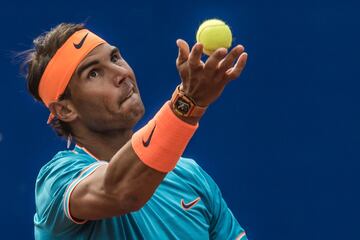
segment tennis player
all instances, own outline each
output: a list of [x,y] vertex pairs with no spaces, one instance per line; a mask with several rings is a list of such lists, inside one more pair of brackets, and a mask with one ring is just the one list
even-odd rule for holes
[[[75,148],[58,152],[50,161],[41,168],[36,181],[36,212],[34,217],[35,239],[113,239],[239,239],[243,240],[247,239],[244,231],[226,204],[217,185],[207,173],[192,159],[182,157],[182,153],[199,125],[200,120],[209,105],[220,96],[225,86],[240,75],[248,57],[241,45],[236,46],[228,53],[226,49],[219,49],[209,57],[205,63],[201,61],[203,45],[195,44],[190,51],[188,44],[183,39],[176,40],[179,52],[176,62],[181,82],[152,119],[138,131],[133,132],[134,125],[144,116],[144,106],[141,99],[134,72],[121,55],[120,50],[85,28],[83,24],[72,24],[62,23],[34,40],[34,48],[28,51],[25,63],[27,67],[27,83],[30,93],[50,110],[48,122],[60,136],[76,143]],[[143,59],[150,62],[150,55]]]

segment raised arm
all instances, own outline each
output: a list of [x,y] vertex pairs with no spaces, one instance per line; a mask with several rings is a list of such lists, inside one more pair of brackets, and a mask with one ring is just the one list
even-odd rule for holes
[[[79,220],[93,220],[122,215],[130,212],[138,210],[149,200],[168,172],[160,171],[146,164],[138,152],[134,151],[134,146],[130,140],[112,157],[109,163],[99,167],[91,174],[76,185],[70,194],[70,202],[69,207],[72,218]],[[243,47],[239,45],[232,49],[227,55],[227,49],[219,49],[210,56],[204,64],[201,60],[203,46],[200,44],[194,44],[191,52],[187,43],[183,40],[178,39],[177,44],[179,49],[179,53],[176,61],[176,65],[182,82],[180,86],[181,91],[188,97],[194,100],[197,106],[206,107],[216,100],[221,94],[227,84],[232,80],[237,78],[241,73],[246,63],[247,57]],[[180,115],[174,110],[171,104],[167,105],[172,109],[172,113],[177,120],[181,119],[182,124],[189,126],[190,128],[198,123],[202,115],[194,117],[188,117]],[[150,139],[152,134],[150,131],[145,140]],[[170,134],[177,135],[176,131]],[[170,118],[166,121],[173,121]]]

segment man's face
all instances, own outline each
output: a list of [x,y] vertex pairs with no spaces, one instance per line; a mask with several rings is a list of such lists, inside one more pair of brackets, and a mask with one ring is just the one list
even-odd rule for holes
[[132,128],[136,123],[144,114],[144,107],[140,97],[134,73],[131,68],[121,56],[118,49],[106,43],[100,45],[91,51],[78,66],[74,73],[69,85],[71,93],[71,100],[77,112],[77,119],[89,129],[98,132],[103,132],[126,129]]

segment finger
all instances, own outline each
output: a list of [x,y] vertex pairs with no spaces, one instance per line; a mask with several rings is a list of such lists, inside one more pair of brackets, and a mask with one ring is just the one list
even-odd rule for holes
[[189,56],[189,46],[186,41],[182,40],[183,39],[178,39],[176,42],[177,45],[179,49],[177,60],[176,59],[177,65],[180,65],[187,61],[187,60]]
[[223,48],[219,48],[212,54],[210,56],[207,60],[205,64],[205,65],[204,69],[206,73],[210,75],[214,73],[218,68],[218,65],[221,60],[225,57],[227,53],[227,49]]
[[226,71],[233,66],[234,61],[239,57],[244,50],[244,47],[241,45],[237,45],[236,47],[232,49],[228,55],[220,62],[219,72],[224,72]]
[[203,45],[200,43],[196,43],[193,47],[189,55],[189,64],[191,68],[196,68],[200,66],[201,66],[201,58],[203,50]]
[[245,66],[247,61],[248,55],[246,52],[243,52],[238,59],[234,67],[227,70],[225,74],[226,74],[227,81],[228,80],[233,80],[237,78],[241,73]]

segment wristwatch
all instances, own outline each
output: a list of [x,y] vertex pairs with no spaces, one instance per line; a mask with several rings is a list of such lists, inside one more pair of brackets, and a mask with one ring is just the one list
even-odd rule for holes
[[207,108],[208,107],[202,107],[197,105],[194,100],[190,97],[186,96],[184,92],[180,89],[180,85],[178,86],[177,86],[172,96],[171,101],[171,106],[175,113],[181,116],[188,117],[200,117],[204,113]]

